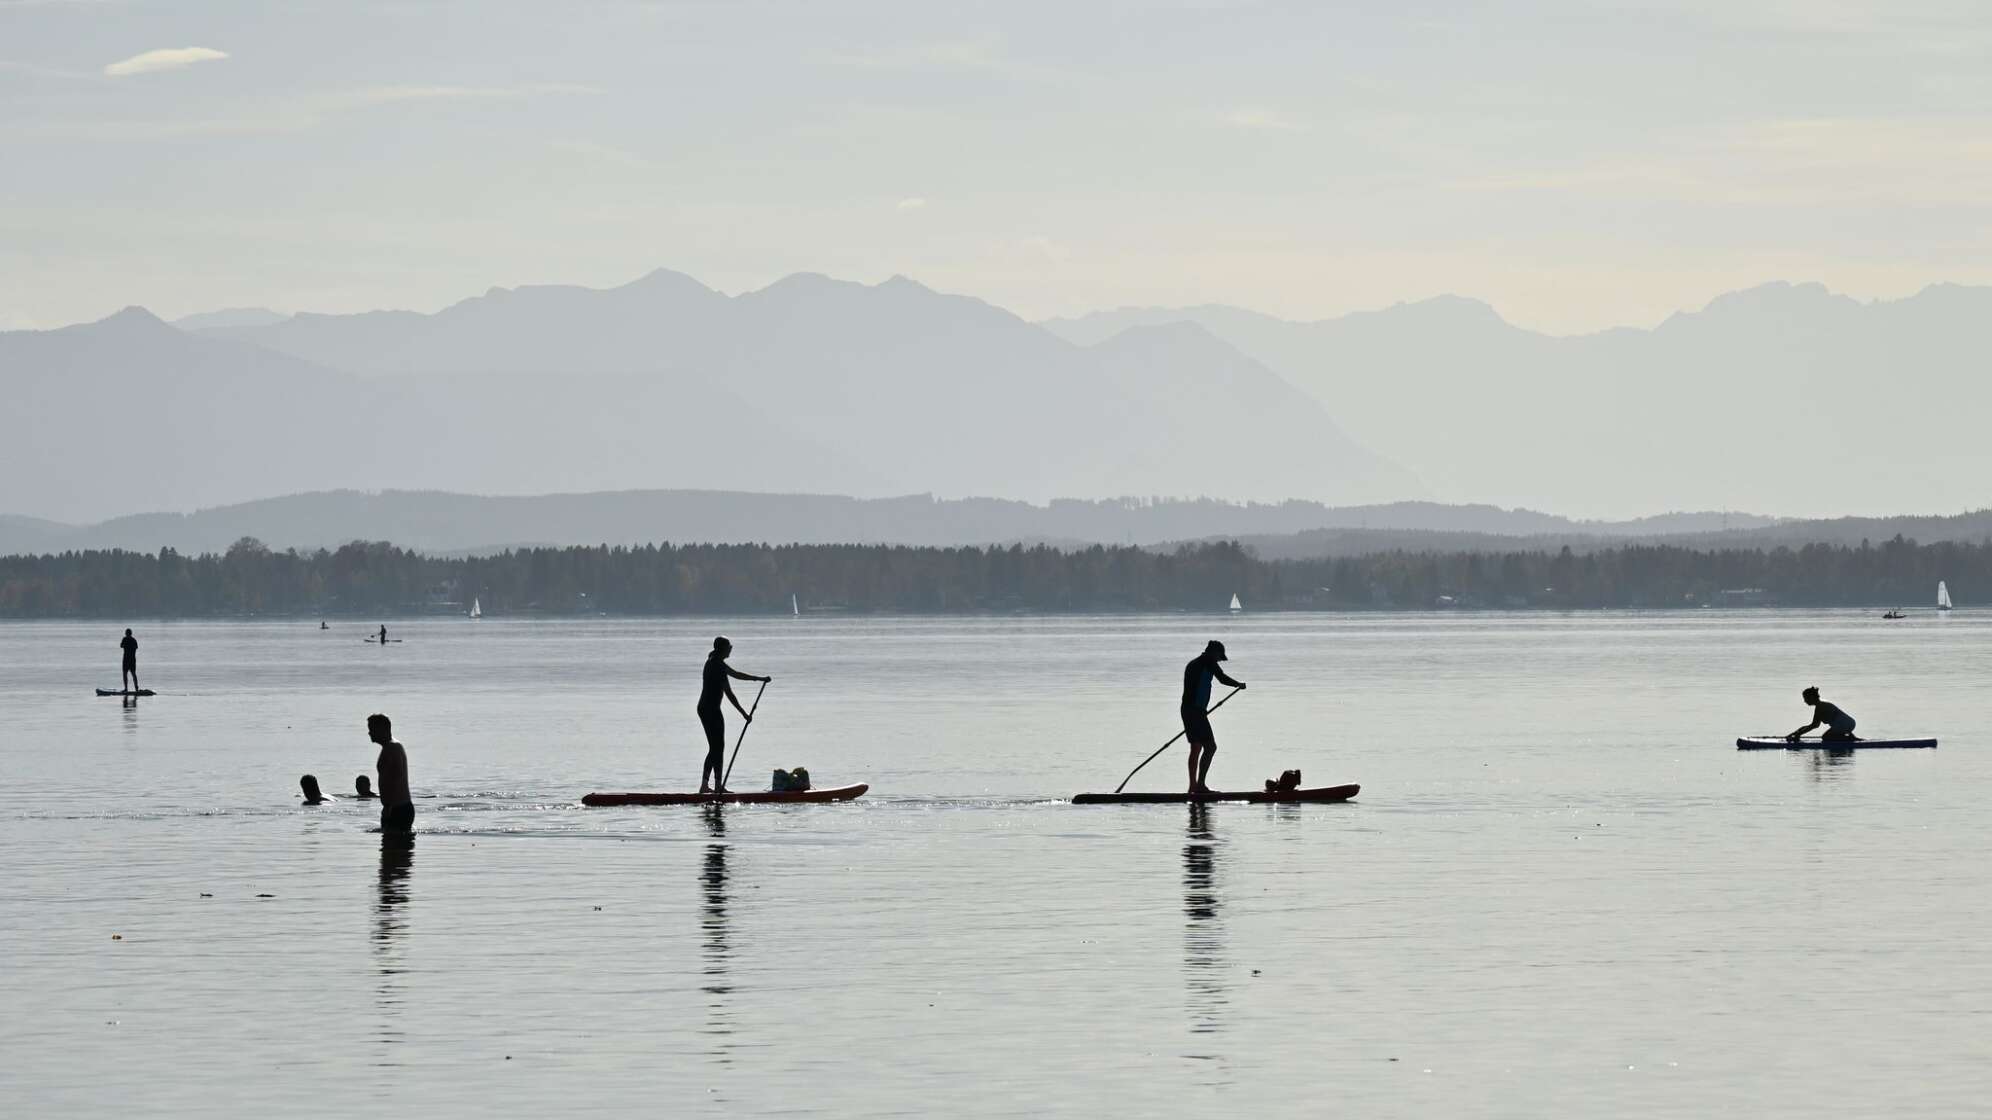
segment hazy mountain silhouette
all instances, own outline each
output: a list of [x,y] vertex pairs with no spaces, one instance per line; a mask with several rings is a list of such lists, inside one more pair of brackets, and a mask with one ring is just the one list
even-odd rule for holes
[[[872,287],[805,274],[732,298],[679,274],[661,270],[620,288],[533,287],[495,290],[433,314],[296,315],[278,322],[203,329],[199,341],[249,346],[343,372],[367,386],[391,432],[395,470],[356,473],[342,457],[318,463],[314,487],[360,484],[521,493],[618,489],[647,485],[777,491],[803,489],[869,494],[932,490],[1042,499],[1063,494],[1161,493],[1359,501],[1422,496],[1417,479],[1347,438],[1317,402],[1213,337],[1182,348],[1128,342],[1081,348],[983,301],[938,293],[900,277]],[[20,512],[82,520],[113,509],[9,498]],[[182,508],[211,499],[211,489],[151,504]],[[114,359],[122,368],[144,368],[143,345]],[[308,415],[276,409],[272,421]]]
[[172,325],[183,330],[204,330],[265,326],[285,321],[289,316],[266,308],[231,308],[183,316],[172,321]]
[[1937,285],[1904,300],[1866,303],[1831,294],[1820,285],[1775,283],[1721,296],[1700,311],[1677,314],[1653,330],[1623,328],[1582,337],[1554,338],[1507,324],[1485,304],[1452,296],[1316,322],[1292,322],[1228,307],[1126,309],[1045,324],[1068,340],[1092,345],[1130,328],[1184,321],[1195,322],[1315,395],[1354,439],[1412,468],[1440,496],[1591,512],[1677,507],[1766,508],[1822,512],[1913,507],[1962,509],[1981,504],[1992,453],[1977,432],[1977,419],[1992,402],[1992,384],[1979,373],[1992,342],[1992,289]]
[[14,420],[0,446],[0,509],[58,516],[93,510],[214,504],[254,494],[309,486],[326,477],[329,463],[363,485],[380,485],[390,474],[377,469],[388,433],[375,419],[391,409],[358,380],[290,356],[178,331],[142,309],[131,308],[96,323],[42,332],[0,333],[0,387]]
[[985,498],[941,500],[925,495],[868,500],[811,494],[754,494],[708,491],[635,491],[503,497],[427,492],[332,492],[301,494],[179,514],[138,514],[82,527],[20,517],[0,517],[0,555],[85,548],[178,549],[184,552],[220,551],[241,537],[254,536],[276,547],[334,547],[355,539],[384,540],[432,552],[466,552],[520,544],[636,544],[657,542],[882,543],[941,546],[1017,542],[1140,544],[1213,537],[1264,539],[1270,551],[1306,553],[1305,529],[1343,533],[1388,547],[1388,533],[1451,533],[1512,541],[1558,534],[1591,536],[1658,535],[1669,530],[1769,524],[1771,519],[1746,515],[1680,514],[1622,523],[1584,523],[1533,511],[1415,502],[1340,508],[1299,501],[1259,504],[1198,500],[1057,500],[1044,505]]

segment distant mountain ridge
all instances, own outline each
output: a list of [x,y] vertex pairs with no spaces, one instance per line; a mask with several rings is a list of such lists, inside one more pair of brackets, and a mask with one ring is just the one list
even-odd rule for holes
[[1989,498],[1981,480],[1992,474],[1992,450],[1981,437],[1979,417],[1992,409],[1992,379],[1983,375],[1992,347],[1992,288],[1937,284],[1901,300],[1861,302],[1810,284],[1778,282],[1719,296],[1702,309],[1675,314],[1653,329],[1621,328],[1583,336],[1553,337],[1508,324],[1485,303],[1451,296],[1313,322],[1294,322],[1231,307],[1129,308],[1044,324],[1075,343],[1095,342],[1131,328],[1192,321],[1322,400],[1356,441],[1383,451],[1418,473],[1438,498],[1590,512],[1634,508],[1774,508],[1812,512],[1914,508],[1975,509]]
[[0,515],[0,555],[114,547],[150,552],[166,546],[188,553],[219,551],[246,535],[276,547],[335,547],[355,539],[382,540],[429,552],[454,553],[518,544],[767,543],[881,543],[942,546],[1036,541],[1149,545],[1177,539],[1292,534],[1313,530],[1472,533],[1518,539],[1553,533],[1634,536],[1733,525],[1771,526],[1771,518],[1741,514],[1674,514],[1619,523],[1582,523],[1533,511],[1414,502],[1339,508],[1299,501],[1259,504],[1198,500],[1061,500],[1042,505],[996,499],[943,500],[924,495],[869,500],[829,495],[678,491],[639,491],[506,497],[407,491],[337,491],[300,494],[180,514],[139,514],[83,527]]
[[1305,498],[1342,503],[1424,497],[1412,473],[1348,438],[1321,404],[1254,360],[1192,325],[1080,347],[987,302],[933,291],[901,277],[871,287],[803,273],[741,296],[726,296],[680,274],[661,270],[620,288],[532,287],[494,290],[439,312],[292,317],[178,331],[140,309],[60,331],[0,333],[0,392],[29,403],[35,439],[0,446],[0,509],[79,522],[125,509],[210,507],[280,491],[397,487],[492,493],[617,490],[645,486],[786,492],[801,489],[872,495],[930,491],[1044,500],[1061,494],[1218,493],[1241,498]]

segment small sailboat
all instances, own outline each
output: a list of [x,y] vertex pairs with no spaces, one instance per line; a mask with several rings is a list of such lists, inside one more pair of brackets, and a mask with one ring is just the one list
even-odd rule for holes
[[1232,612],[1238,612],[1242,610],[1242,605],[1237,594],[1235,592],[1230,599],[1229,610]]
[[792,594],[792,616],[799,617],[799,602],[796,595]]
[[1945,582],[1940,580],[1937,589],[1937,611],[1949,611],[1953,609],[1952,601]]
[[474,597],[472,606],[469,612],[469,618],[474,620],[481,618],[481,604],[479,599]]

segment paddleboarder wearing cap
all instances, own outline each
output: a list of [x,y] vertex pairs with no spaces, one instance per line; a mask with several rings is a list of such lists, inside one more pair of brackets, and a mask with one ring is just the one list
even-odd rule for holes
[[1190,794],[1209,793],[1206,778],[1217,747],[1208,713],[1213,679],[1238,690],[1247,686],[1224,673],[1218,664],[1228,658],[1222,642],[1211,640],[1204,652],[1186,665],[1180,713],[1189,747],[1188,770]]
[[732,645],[726,637],[716,637],[702,673],[702,689],[696,710],[708,741],[708,753],[701,772],[700,793],[724,793],[725,755],[725,722],[720,699],[730,702],[746,723],[751,723],[752,716],[739,702],[732,689],[729,678],[767,683],[772,677],[757,676],[736,671],[725,663],[732,650]]

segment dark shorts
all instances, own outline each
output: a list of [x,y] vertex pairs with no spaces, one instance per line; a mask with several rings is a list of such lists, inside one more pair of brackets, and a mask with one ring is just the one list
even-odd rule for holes
[[381,814],[381,828],[384,833],[401,833],[412,832],[415,813],[412,803],[405,803],[384,808]]
[[1214,732],[1206,714],[1202,711],[1194,709],[1182,709],[1181,716],[1187,741],[1194,745],[1212,748],[1216,746]]
[[128,656],[123,659],[122,666],[123,671],[128,672],[136,672],[136,657]]

